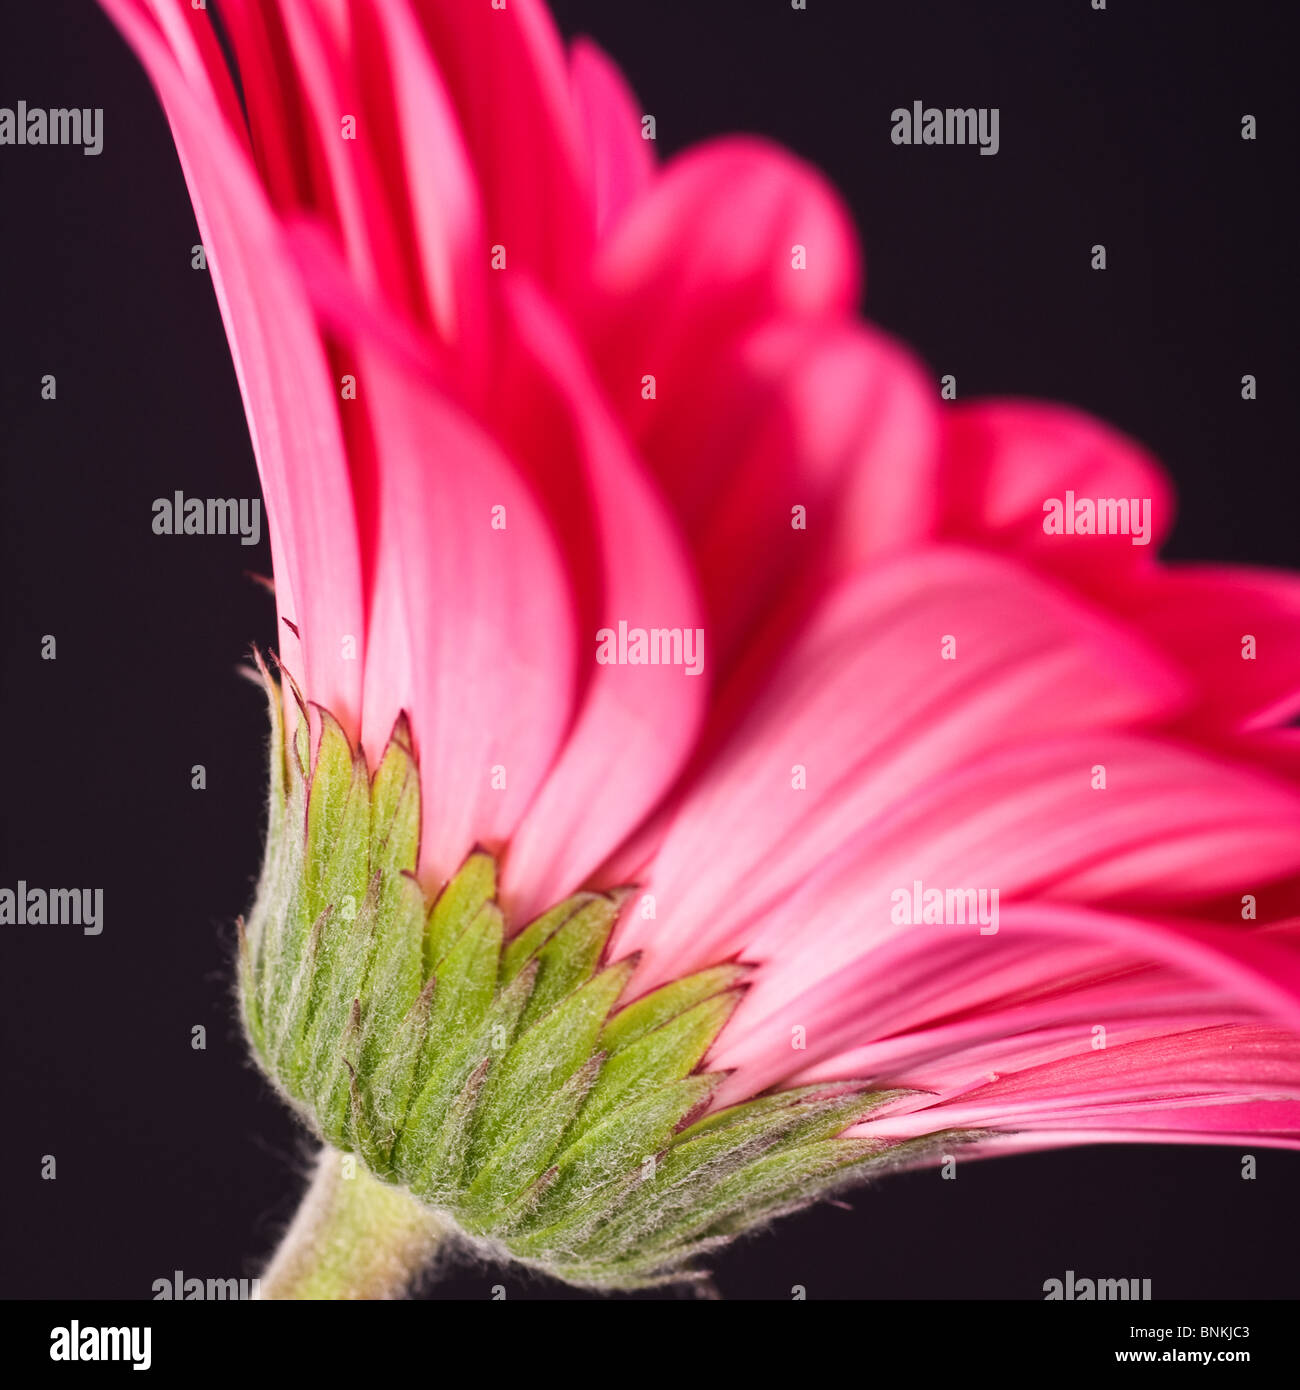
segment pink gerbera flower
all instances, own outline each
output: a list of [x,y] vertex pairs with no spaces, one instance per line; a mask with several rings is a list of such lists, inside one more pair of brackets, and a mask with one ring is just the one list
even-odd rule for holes
[[[823,179],[781,150],[747,137],[713,141],[657,168],[642,116],[610,62],[586,43],[565,53],[539,0],[223,4],[242,103],[205,15],[176,0],[103,0],[146,64],[173,127],[236,362],[269,514],[287,706],[272,681],[273,787],[267,869],[243,946],[244,1017],[265,1070],[321,1136],[381,1180],[340,1185],[333,1153],[271,1276],[277,1294],[370,1296],[401,1286],[445,1224],[577,1282],[623,1287],[681,1275],[697,1255],[753,1223],[882,1166],[1109,1138],[1295,1144],[1300,1137],[1300,929],[1291,918],[1300,851],[1295,745],[1280,726],[1300,702],[1299,588],[1285,575],[1161,566],[1154,554],[1172,516],[1167,483],[1138,447],[1072,410],[1010,402],[948,408],[907,352],[855,318],[861,275],[850,221]],[[1126,503],[1124,535],[1079,523],[1069,498]]]

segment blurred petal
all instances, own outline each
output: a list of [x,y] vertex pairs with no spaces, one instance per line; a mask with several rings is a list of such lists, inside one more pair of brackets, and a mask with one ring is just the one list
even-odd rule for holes
[[[593,269],[590,345],[610,399],[639,442],[652,439],[661,413],[682,411],[704,420],[711,401],[696,379],[741,336],[776,317],[834,320],[850,311],[860,291],[860,267],[851,222],[833,192],[816,173],[775,146],[750,138],[735,137],[708,143],[674,159],[598,248]],[[655,399],[646,398],[645,377],[655,378]],[[802,247],[807,268],[795,269],[796,247]],[[652,444],[641,443],[647,458],[662,458]],[[672,475],[663,481],[673,494]]]
[[603,235],[648,188],[654,171],[653,145],[642,136],[641,116],[620,71],[596,45],[581,38],[572,47],[570,61],[573,95],[590,168],[598,234]]
[[1156,644],[1190,674],[1201,696],[1190,716],[1198,724],[1233,727],[1257,727],[1282,723],[1300,712],[1300,578],[1286,573],[1226,566],[1180,566],[1151,572],[1125,599],[1125,614]]
[[[1160,467],[1138,446],[1105,424],[1068,407],[1023,401],[984,401],[952,408],[945,442],[942,534],[971,539],[1015,552],[1030,562],[1073,579],[1114,583],[1114,577],[1151,563],[1172,522],[1173,506],[1169,485]],[[1078,499],[1135,499],[1149,502],[1151,530],[1146,544],[1135,544],[1133,535],[1046,534],[1044,504],[1053,498],[1064,503],[1068,490]]]

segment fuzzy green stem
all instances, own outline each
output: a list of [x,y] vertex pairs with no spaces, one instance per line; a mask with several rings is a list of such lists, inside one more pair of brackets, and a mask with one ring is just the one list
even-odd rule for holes
[[278,1300],[378,1300],[402,1298],[450,1229],[449,1224],[401,1189],[384,1184],[371,1177],[360,1161],[350,1165],[336,1150],[324,1148],[316,1172],[293,1221],[261,1280],[260,1298]]

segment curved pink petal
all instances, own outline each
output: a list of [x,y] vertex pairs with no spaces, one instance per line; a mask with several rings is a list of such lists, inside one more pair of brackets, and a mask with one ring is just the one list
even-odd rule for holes
[[448,90],[456,104],[458,120],[480,185],[489,244],[505,246],[508,266],[530,270],[552,291],[559,292],[580,281],[595,231],[579,126],[571,98],[567,57],[543,0],[514,0],[503,10],[484,4],[447,4],[439,0],[418,0],[414,6]]
[[[537,799],[517,829],[503,868],[503,894],[521,921],[575,889],[648,812],[675,777],[690,750],[704,713],[709,683],[700,606],[686,552],[673,521],[631,453],[620,428],[606,411],[576,344],[540,294],[519,280],[508,300],[517,337],[567,413],[591,504],[595,532],[586,540],[601,565],[597,628],[617,633],[620,628],[677,632],[682,640],[677,664],[597,664],[598,629],[579,635],[579,656],[585,679],[585,697],[572,732]],[[699,656],[699,668],[687,665],[691,653]],[[665,660],[675,654],[670,640]]]
[[620,71],[596,45],[582,38],[572,45],[570,60],[572,90],[591,175],[597,233],[602,236],[648,188],[654,171],[653,144],[642,137],[641,116]]
[[699,565],[720,670],[728,671],[744,653],[758,630],[786,598],[801,591],[809,598],[829,575],[928,537],[934,525],[939,414],[920,370],[904,350],[884,335],[852,322],[825,324],[787,315],[761,324],[712,360],[698,363],[686,399],[654,403],[655,424],[641,434],[640,446],[672,498]]
[[1292,574],[1240,567],[1195,565],[1160,569],[1145,577],[1125,598],[1124,613],[1155,643],[1191,674],[1201,698],[1188,717],[1212,727],[1258,727],[1283,723],[1300,711],[1300,580]]
[[[809,880],[830,853],[943,773],[1012,738],[1140,722],[1166,715],[1180,700],[1183,688],[1158,658],[1105,621],[1011,564],[969,552],[931,549],[853,575],[835,590],[777,666],[774,677],[687,797],[670,825],[649,874],[659,918],[625,925],[620,947],[644,950],[643,977],[648,984],[729,954],[753,938],[747,927],[761,911]],[[945,639],[952,639],[955,659],[944,659]]]
[[[944,453],[944,513],[939,533],[1011,550],[1035,564],[1076,580],[1113,584],[1117,576],[1150,563],[1173,522],[1172,492],[1161,468],[1140,447],[1104,423],[1071,408],[1029,401],[992,400],[955,406],[950,413]],[[1045,532],[1045,503],[1054,499],[1065,505],[1069,491],[1078,499],[1133,499],[1149,505],[1150,530],[1145,544],[1136,544],[1134,535],[1052,534]]]
[[[802,989],[782,961],[772,968],[784,987],[764,990],[764,971],[721,1037],[709,1064],[734,1069],[716,1103],[784,1081],[855,1075],[879,1085],[959,1093],[988,1080],[989,1071],[1011,1073],[1060,1053],[1073,1057],[1096,1048],[1094,1026],[1101,1023],[1114,1040],[1178,1032],[1259,1015],[1300,1030],[1300,933],[1208,927],[1201,923],[1152,921],[1042,902],[1003,904],[996,934],[981,935],[977,926],[913,924],[881,936],[843,961],[805,972]],[[802,1028],[802,1048],[790,1048],[793,1029]],[[930,1104],[921,1096],[902,1108]]]
[[422,381],[371,352],[358,375],[382,468],[373,604],[375,632],[366,673],[368,752],[388,733],[399,708],[409,711],[421,770],[423,813],[420,871],[429,883],[446,882],[477,842],[500,852],[545,775],[571,717],[575,635],[570,618],[571,598],[559,556],[538,505],[511,463],[473,421]]
[[711,375],[711,364],[739,338],[777,317],[838,321],[853,308],[861,287],[860,265],[851,222],[832,190],[819,175],[778,148],[750,137],[714,140],[672,160],[598,247],[593,264],[588,341],[610,399],[676,504],[676,486],[696,472],[649,444],[663,414],[681,412],[704,422],[712,409],[708,387],[697,378]]

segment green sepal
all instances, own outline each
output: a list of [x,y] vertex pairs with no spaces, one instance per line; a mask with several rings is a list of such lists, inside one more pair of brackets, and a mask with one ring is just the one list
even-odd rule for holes
[[470,1156],[476,1165],[484,1164],[520,1125],[521,1117],[535,1114],[592,1055],[604,1021],[630,976],[632,963],[623,961],[608,968],[576,990],[521,1037],[490,1076],[476,1118]]
[[683,1079],[695,1070],[739,1002],[740,994],[732,990],[707,998],[626,1046],[608,1061],[582,1112],[580,1124],[583,1131],[601,1122],[614,1108],[634,1103],[663,1084]]
[[601,1046],[611,1056],[634,1043],[647,1033],[702,1001],[741,984],[749,973],[748,967],[728,964],[708,969],[667,984],[619,1009],[611,1018],[602,1033]]
[[525,1011],[523,1022],[526,1027],[541,1017],[591,977],[595,972],[622,905],[622,897],[601,895],[585,902],[549,937],[536,953],[539,969],[533,992]]
[[523,1193],[529,1192],[562,1142],[566,1130],[579,1111],[604,1062],[603,1054],[596,1053],[574,1071],[557,1090],[552,1091],[532,1112],[530,1117],[478,1167],[465,1193],[463,1213],[470,1231],[491,1231],[494,1220]]
[[463,1180],[473,1128],[486,1076],[508,1055],[513,1044],[519,1020],[531,989],[536,966],[530,966],[498,993],[476,1029],[435,1062],[427,1076],[422,1077],[404,1129],[394,1150],[395,1170],[413,1191],[433,1203],[452,1206],[464,1187]]
[[902,1095],[900,1091],[875,1091],[865,1083],[825,1083],[780,1092],[715,1112],[703,1117],[683,1132],[679,1139],[684,1144],[702,1135],[729,1129],[746,1130],[754,1125],[800,1142],[836,1135],[875,1109]]
[[424,946],[424,967],[426,975],[431,975],[464,931],[488,903],[496,898],[496,865],[491,856],[480,851],[470,855],[459,872],[444,888],[435,901],[429,913]]
[[610,1185],[638,1172],[670,1143],[681,1120],[706,1102],[723,1078],[719,1073],[690,1076],[660,1087],[629,1106],[619,1109],[575,1138],[555,1159],[555,1177],[539,1202],[529,1224],[539,1232],[522,1240],[524,1250],[577,1242],[607,1212],[612,1194]]
[[296,724],[289,735],[282,690],[262,667],[272,713],[267,851],[253,911],[239,929],[239,983],[251,1048],[274,1083],[325,1141],[360,1158],[377,1179],[404,1188],[474,1239],[575,1283],[626,1289],[697,1277],[696,1261],[744,1228],[926,1151],[922,1141],[890,1145],[840,1137],[844,1130],[896,1095],[849,1083],[804,1087],[703,1114],[725,1077],[700,1068],[743,993],[749,967],[721,963],[622,1003],[637,958],[609,959],[611,937],[627,893],[577,892],[514,933],[497,901],[497,861],[476,849],[430,902],[418,878],[421,802],[419,774],[407,721],[399,718],[374,776],[329,712],[309,709],[293,689]]
[[592,893],[580,893],[560,903],[528,924],[510,942],[502,962],[502,984],[508,984],[523,967],[568,920],[584,907],[597,900],[599,895]]

